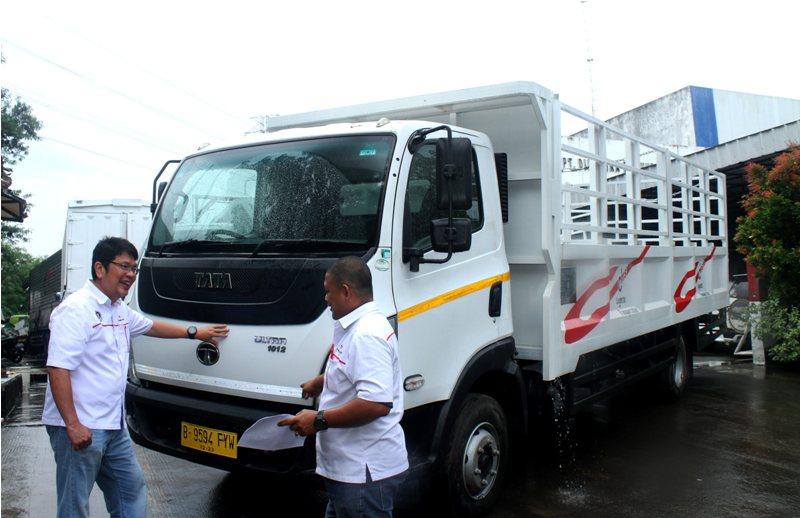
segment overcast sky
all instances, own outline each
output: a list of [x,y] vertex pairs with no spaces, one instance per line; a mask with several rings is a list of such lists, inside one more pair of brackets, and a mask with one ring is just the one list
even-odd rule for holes
[[587,35],[591,50],[597,115],[605,119],[691,84],[715,88],[786,97],[800,98],[797,36],[800,2],[765,0],[754,2],[702,0],[590,0],[584,9],[579,0],[510,2],[501,0],[484,1],[242,2],[138,2],[132,3],[28,2],[24,11],[4,6],[0,34],[3,57],[1,83],[30,104],[43,124],[42,140],[31,144],[29,156],[14,167],[14,186],[29,194],[33,208],[25,224],[33,230],[28,248],[34,255],[48,255],[62,247],[67,201],[79,199],[149,198],[152,179],[165,160],[184,157],[203,143],[237,136],[254,127],[252,117],[263,114],[285,114],[517,80],[534,81],[559,94],[562,101],[588,112],[592,109],[586,61]]

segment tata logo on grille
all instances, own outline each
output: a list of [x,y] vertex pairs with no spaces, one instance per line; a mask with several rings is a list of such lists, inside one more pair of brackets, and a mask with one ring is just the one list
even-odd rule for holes
[[230,273],[210,272],[194,272],[195,278],[195,287],[202,289],[224,289],[228,290],[232,289],[232,281]]
[[218,348],[212,344],[208,342],[202,342],[197,348],[196,352],[198,360],[203,364],[208,366],[213,365],[219,360],[220,353]]

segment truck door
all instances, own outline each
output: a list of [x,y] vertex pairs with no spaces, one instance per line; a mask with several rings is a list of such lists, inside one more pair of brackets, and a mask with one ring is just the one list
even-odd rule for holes
[[[455,217],[469,217],[473,232],[471,249],[454,255],[446,264],[421,264],[418,272],[411,272],[409,263],[396,256],[392,263],[393,288],[398,315],[398,332],[404,376],[423,375],[424,389],[406,393],[406,407],[411,407],[448,398],[463,367],[475,352],[497,340],[497,326],[488,313],[490,285],[507,277],[508,267],[502,252],[502,234],[495,207],[487,211],[487,195],[497,196],[491,149],[473,140],[474,157],[473,203],[469,210],[456,212]],[[424,257],[429,259],[445,257],[431,249],[430,224],[432,219],[447,217],[447,212],[436,207],[436,146],[431,143],[422,146],[413,155],[406,149],[402,161],[396,197],[392,236],[394,253],[401,257],[403,247],[413,246],[424,251]]]

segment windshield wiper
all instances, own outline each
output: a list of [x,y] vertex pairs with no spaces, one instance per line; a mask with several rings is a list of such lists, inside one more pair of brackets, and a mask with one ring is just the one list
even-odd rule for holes
[[163,243],[159,249],[158,254],[160,257],[166,250],[171,249],[192,248],[198,246],[228,244],[230,243],[223,241],[193,239],[183,240],[171,241]]
[[306,239],[266,239],[258,243],[252,252],[250,257],[255,257],[261,253],[270,250],[281,250],[290,249],[293,251],[325,251],[348,250],[356,250],[368,247],[368,243],[361,241]]

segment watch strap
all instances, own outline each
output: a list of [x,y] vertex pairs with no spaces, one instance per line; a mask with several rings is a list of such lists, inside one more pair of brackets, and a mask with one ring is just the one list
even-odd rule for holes
[[314,420],[314,427],[317,431],[321,431],[326,430],[329,428],[328,422],[324,416],[324,410],[319,410]]

